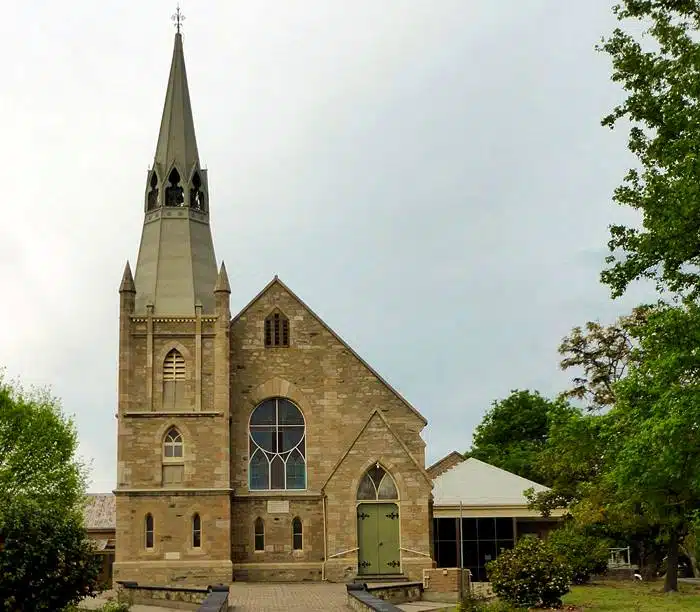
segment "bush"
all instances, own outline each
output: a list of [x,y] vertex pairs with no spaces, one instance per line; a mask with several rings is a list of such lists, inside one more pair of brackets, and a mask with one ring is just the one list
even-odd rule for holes
[[571,581],[571,572],[569,567],[563,562],[549,544],[531,535],[527,535],[520,539],[514,549],[502,552],[495,560],[488,563],[486,569],[494,591],[501,599],[515,606],[524,607],[561,607],[561,597],[568,592]]
[[604,574],[607,570],[607,564],[609,552],[607,541],[596,537],[587,535],[569,524],[552,532],[547,540],[561,560],[571,568],[572,574],[572,583],[581,584],[588,582],[591,576],[595,574]]

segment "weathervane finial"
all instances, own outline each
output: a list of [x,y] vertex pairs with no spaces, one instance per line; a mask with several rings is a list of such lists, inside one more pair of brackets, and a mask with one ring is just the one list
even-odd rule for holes
[[174,23],[178,34],[180,34],[182,23],[185,19],[185,17],[182,13],[178,2],[175,15],[174,13],[171,18]]

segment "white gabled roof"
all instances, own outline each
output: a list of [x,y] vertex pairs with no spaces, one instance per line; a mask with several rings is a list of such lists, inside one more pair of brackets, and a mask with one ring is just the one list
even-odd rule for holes
[[434,479],[433,497],[435,507],[444,506],[457,506],[461,503],[465,506],[527,506],[527,500],[523,494],[524,490],[532,487],[536,492],[549,490],[544,486],[474,458],[470,458],[445,471]]

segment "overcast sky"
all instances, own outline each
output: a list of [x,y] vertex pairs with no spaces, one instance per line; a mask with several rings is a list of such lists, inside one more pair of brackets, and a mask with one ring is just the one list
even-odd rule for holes
[[[276,274],[427,417],[427,462],[433,462],[451,450],[467,450],[473,429],[493,401],[525,387],[553,396],[566,385],[569,375],[558,371],[557,343],[572,327],[591,319],[609,322],[652,294],[639,286],[615,303],[597,279],[606,253],[607,224],[635,218],[611,203],[611,192],[633,160],[625,148],[626,134],[600,127],[600,119],[623,95],[609,79],[610,61],[593,47],[615,24],[610,0],[215,0],[183,3],[185,52],[200,155],[209,172],[213,232],[217,258],[226,260],[232,287],[232,311],[240,309]],[[125,261],[136,262],[147,169],[153,158],[172,51],[174,2],[157,0],[71,0],[64,2],[14,2],[0,21],[0,56],[3,60],[0,94],[0,210],[0,360],[8,377],[51,387],[78,424],[82,455],[92,463],[92,491],[109,491],[115,486],[118,287]]]

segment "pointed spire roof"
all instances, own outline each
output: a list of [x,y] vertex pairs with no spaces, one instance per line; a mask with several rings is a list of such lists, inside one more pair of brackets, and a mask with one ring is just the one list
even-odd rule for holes
[[224,262],[222,262],[217,279],[214,289],[214,292],[222,292],[231,293],[231,291],[228,277]]
[[179,31],[175,36],[174,48],[155,157],[155,164],[164,173],[169,173],[172,165],[176,164],[184,180],[189,176],[194,167],[199,165],[199,159],[185,65],[182,39],[182,35]]
[[132,274],[128,260],[127,260],[119,290],[120,293],[129,292],[135,293],[136,290]]

